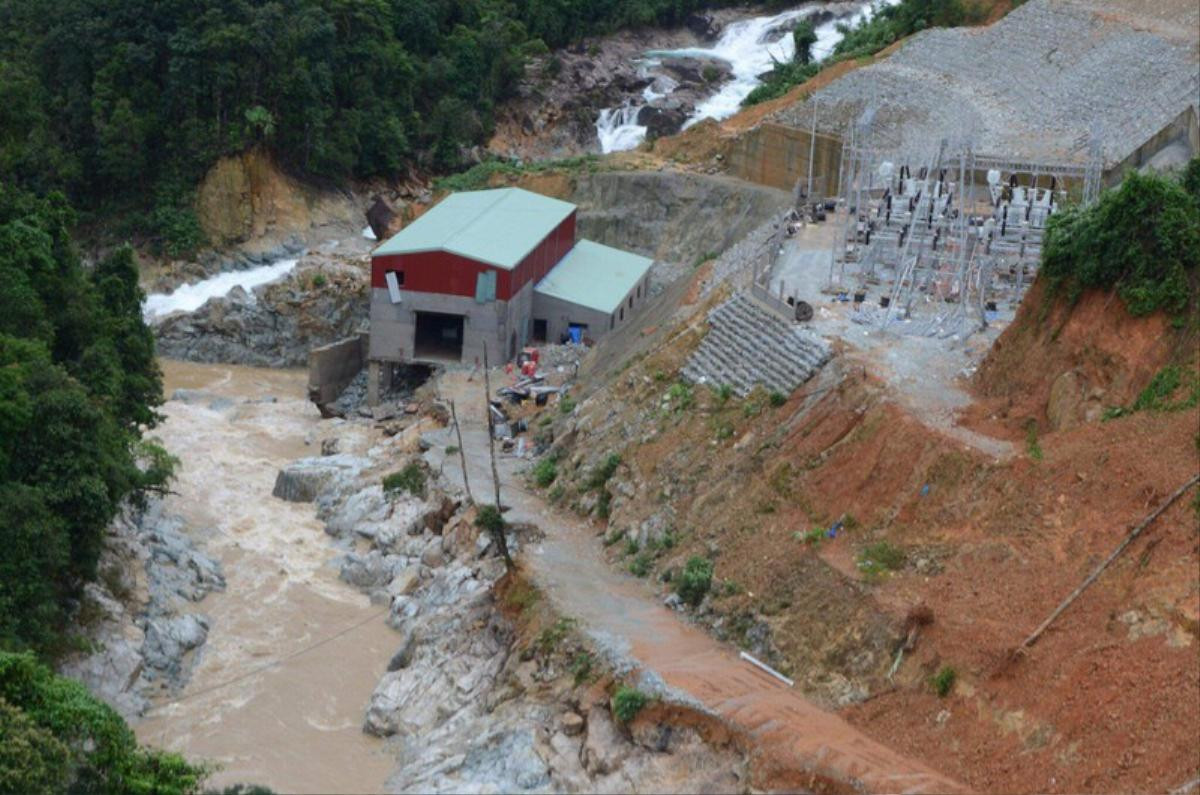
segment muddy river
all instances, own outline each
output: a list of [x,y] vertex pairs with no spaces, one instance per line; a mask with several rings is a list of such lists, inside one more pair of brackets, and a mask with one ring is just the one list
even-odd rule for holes
[[[371,605],[365,596],[339,580],[329,562],[336,555],[311,504],[288,503],[270,496],[277,472],[287,461],[318,454],[323,427],[317,410],[305,400],[305,372],[163,361],[166,396],[181,388],[203,392],[187,401],[171,400],[162,407],[166,420],[154,432],[182,462],[167,507],[187,519],[199,541],[224,567],[228,589],[208,596],[198,607],[212,620],[209,636],[189,683],[175,700],[159,703],[135,728],[141,740],[220,765],[210,785],[251,782],[282,792],[379,792],[394,765],[382,742],[361,732],[364,708],[398,640],[384,623],[386,608]],[[368,438],[343,439],[343,445],[366,447]]]

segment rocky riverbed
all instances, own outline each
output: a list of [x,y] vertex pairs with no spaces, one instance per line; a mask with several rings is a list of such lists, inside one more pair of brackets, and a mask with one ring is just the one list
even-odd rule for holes
[[[437,410],[378,424],[368,418],[322,420],[302,396],[303,373],[165,361],[170,396],[159,433],[183,461],[172,494],[114,523],[99,582],[88,588],[87,622],[95,651],[68,661],[65,672],[80,679],[131,719],[141,740],[218,764],[214,786],[250,781],[288,792],[487,792],[745,791],[746,758],[730,734],[687,707],[654,702],[626,725],[611,714],[612,669],[574,630],[570,619],[553,615],[521,577],[509,576],[490,539],[474,525],[475,510],[421,457],[427,431],[446,420]],[[412,491],[384,491],[381,477],[411,465],[425,477]],[[509,536],[514,551],[537,540],[537,529],[524,526]]]
[[[473,522],[475,511],[413,452],[387,458],[391,467],[423,473],[424,483],[415,493],[384,490],[378,479],[381,446],[364,459],[337,455],[304,459],[287,466],[277,479],[276,492],[314,498],[327,532],[344,552],[337,562],[341,579],[366,592],[374,603],[388,605],[387,623],[395,632],[395,650],[366,708],[363,731],[386,739],[397,765],[386,786],[393,792],[505,792],[742,791],[746,785],[745,759],[730,741],[716,747],[703,739],[700,728],[651,716],[624,726],[612,716],[607,700],[611,678],[601,662],[571,630],[571,620],[545,616],[540,632],[527,614],[538,598],[509,576],[491,541]],[[422,446],[416,422],[390,442],[393,452]],[[508,544],[515,551],[537,536],[536,529],[527,526],[511,533]]]

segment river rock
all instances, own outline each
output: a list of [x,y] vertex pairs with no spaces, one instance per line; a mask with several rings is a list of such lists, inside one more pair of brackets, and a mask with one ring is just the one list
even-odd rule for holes
[[362,470],[371,465],[370,460],[346,454],[337,454],[326,456],[301,459],[288,465],[278,473],[272,494],[276,497],[293,502],[313,502],[323,490],[339,486],[359,475]]
[[582,759],[585,769],[593,775],[604,775],[619,767],[628,754],[629,746],[620,735],[606,708],[597,705],[590,710],[587,719],[587,736],[583,744]]
[[720,33],[720,27],[710,14],[700,13],[691,13],[685,19],[683,25],[702,41],[707,42],[715,41]]
[[681,108],[653,106],[647,105],[640,110],[637,117],[637,124],[647,127],[647,137],[653,139],[673,135],[681,130],[688,117],[688,113]]
[[375,484],[357,491],[339,502],[338,495],[326,494],[318,498],[318,516],[325,519],[325,532],[336,537],[344,537],[369,524],[378,525],[386,521],[391,510],[391,506],[384,494],[381,484]]
[[387,669],[388,672],[394,672],[408,667],[411,663],[417,641],[416,640],[415,632],[410,628],[405,633],[400,646],[389,662]]
[[560,728],[565,735],[574,737],[581,734],[585,727],[585,721],[583,717],[577,713],[573,712],[566,712],[561,717],[559,721]]
[[304,257],[292,271],[280,279],[249,291],[236,287],[224,296],[211,298],[193,313],[179,312],[152,320],[159,354],[194,361],[231,363],[275,367],[305,365],[309,349],[354,336],[367,321],[369,306],[369,268],[366,256],[347,257],[315,252]]
[[146,666],[160,672],[170,680],[181,680],[184,655],[202,645],[207,639],[209,623],[205,617],[193,614],[185,614],[181,616],[157,618],[148,621],[145,628],[145,640],[142,652]]

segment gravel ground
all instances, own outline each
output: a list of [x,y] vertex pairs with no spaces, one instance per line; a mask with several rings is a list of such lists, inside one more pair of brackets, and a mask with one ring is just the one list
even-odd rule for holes
[[[1072,0],[1031,0],[988,28],[933,29],[920,33],[890,58],[847,74],[815,95],[826,128],[842,131],[871,103],[878,108],[873,127],[880,146],[918,152],[936,146],[942,137],[966,136],[975,140],[977,150],[1011,157],[1081,161],[1087,158],[1087,135],[1094,130],[1101,138],[1106,166],[1118,163],[1200,99],[1200,13],[1195,2],[1125,3]],[[807,101],[780,112],[778,121],[807,128],[813,112]]]

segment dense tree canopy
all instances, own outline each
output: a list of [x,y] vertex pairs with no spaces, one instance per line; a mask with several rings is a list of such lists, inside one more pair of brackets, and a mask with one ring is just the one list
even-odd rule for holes
[[513,91],[528,55],[623,26],[680,23],[689,12],[720,0],[0,0],[0,177],[38,192],[60,189],[79,207],[146,210],[137,228],[155,230],[170,245],[186,248],[197,240],[187,211],[191,188],[216,157],[261,142],[289,168],[309,176],[333,179],[394,174],[420,154],[428,154],[435,169],[457,166],[461,146],[481,141],[491,129],[493,109]]
[[131,729],[113,709],[93,697],[82,684],[55,675],[31,656],[0,652],[0,767],[0,792],[35,795],[68,792],[95,795],[185,795],[199,791],[206,769],[189,764],[179,755],[140,748]]
[[136,266],[127,246],[85,272],[67,234],[75,218],[60,194],[43,200],[0,184],[0,506],[0,648],[32,648],[49,654],[61,649],[65,617],[82,584],[94,576],[105,528],[125,498],[159,486],[170,468],[164,453],[143,443],[140,430],[155,423],[154,407],[161,401],[161,382],[151,333],[142,320]]

